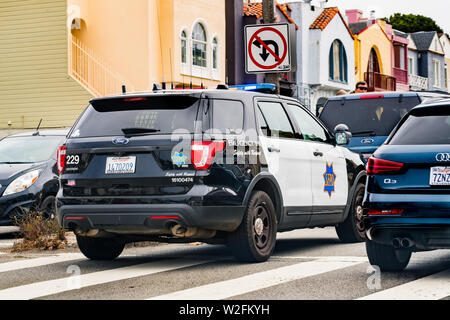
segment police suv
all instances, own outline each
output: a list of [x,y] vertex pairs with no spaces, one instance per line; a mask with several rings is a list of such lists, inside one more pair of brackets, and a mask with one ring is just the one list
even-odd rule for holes
[[363,241],[362,205],[366,172],[359,155],[341,146],[347,144],[351,135],[345,126],[338,126],[333,135],[306,109],[295,99],[260,93],[228,90],[202,90],[198,91],[162,91],[140,94],[131,94],[93,99],[69,133],[66,142],[58,150],[58,168],[60,172],[60,188],[57,197],[57,219],[62,226],[75,232],[80,250],[90,259],[113,259],[120,255],[126,243],[139,241],[227,243],[238,260],[257,262],[268,260],[274,248],[277,232],[303,228],[335,226],[340,239],[346,242]]

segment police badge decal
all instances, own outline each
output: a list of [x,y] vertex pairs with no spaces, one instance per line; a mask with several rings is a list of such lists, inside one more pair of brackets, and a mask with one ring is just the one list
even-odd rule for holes
[[332,193],[335,192],[335,184],[336,176],[334,172],[333,165],[333,163],[329,166],[327,162],[326,166],[326,170],[324,174],[323,173],[324,181],[324,192],[327,192],[330,198],[331,198]]

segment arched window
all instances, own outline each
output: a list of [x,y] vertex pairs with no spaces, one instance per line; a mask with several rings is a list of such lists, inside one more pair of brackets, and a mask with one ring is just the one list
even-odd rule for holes
[[198,23],[193,27],[192,38],[192,62],[194,66],[205,67],[207,66],[207,39],[205,30],[202,24]]
[[345,49],[341,41],[335,40],[332,44],[330,49],[329,58],[329,76],[330,80],[346,82],[348,81],[347,58],[346,54]]
[[181,36],[181,61],[184,65],[187,61],[187,36],[185,31],[182,31]]
[[217,38],[214,38],[212,42],[212,63],[213,69],[218,69],[218,43]]

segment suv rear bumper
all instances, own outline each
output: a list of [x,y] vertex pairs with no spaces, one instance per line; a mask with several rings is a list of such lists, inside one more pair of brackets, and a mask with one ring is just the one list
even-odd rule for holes
[[[395,223],[390,225],[376,225],[368,229],[367,234],[369,239],[378,243],[391,246],[397,244],[399,248],[414,248],[420,250],[445,249],[450,248],[450,225],[430,225],[408,224],[396,225]],[[404,243],[401,241],[407,239]]]
[[110,204],[106,205],[62,205],[57,207],[56,211],[56,215],[59,222],[64,228],[70,229],[79,228],[84,231],[95,229],[104,230],[128,230],[132,234],[132,230],[141,231],[147,231],[154,234],[167,234],[171,226],[178,224],[184,227],[195,227],[205,229],[230,232],[235,230],[241,223],[244,213],[245,207],[239,206],[192,206],[185,204]]

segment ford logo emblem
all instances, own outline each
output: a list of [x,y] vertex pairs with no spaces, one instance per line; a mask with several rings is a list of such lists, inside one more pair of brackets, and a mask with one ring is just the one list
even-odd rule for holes
[[365,144],[372,144],[374,143],[374,139],[364,139],[360,141],[362,142],[360,143]]
[[450,160],[450,153],[440,153],[436,155],[436,160],[439,162],[449,162]]
[[113,144],[118,145],[125,145],[129,143],[129,139],[125,138],[114,138],[112,141]]

